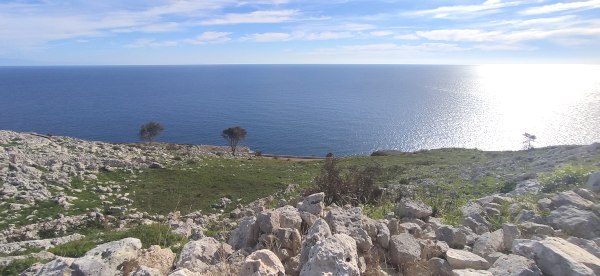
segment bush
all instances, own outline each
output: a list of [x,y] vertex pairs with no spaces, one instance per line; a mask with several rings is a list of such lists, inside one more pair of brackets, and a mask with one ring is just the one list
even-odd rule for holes
[[557,169],[551,173],[545,174],[540,177],[540,181],[542,185],[542,192],[548,193],[562,191],[570,189],[576,186],[585,184],[586,180],[591,171],[579,166],[568,165]]
[[328,205],[334,203],[339,205],[350,204],[354,205],[374,202],[380,195],[375,184],[375,178],[383,172],[380,166],[369,166],[361,169],[353,166],[346,175],[342,176],[337,165],[337,160],[333,157],[328,155],[319,175],[314,179],[315,189],[309,192],[325,192],[325,203]]

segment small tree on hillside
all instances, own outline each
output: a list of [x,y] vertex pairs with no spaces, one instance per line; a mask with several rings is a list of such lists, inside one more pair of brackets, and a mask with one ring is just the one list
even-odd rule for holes
[[525,139],[523,143],[524,143],[524,148],[528,150],[533,149],[533,147],[532,143],[535,142],[535,141],[537,137],[535,135],[527,133],[524,133],[523,135]]
[[164,129],[162,125],[156,122],[150,122],[141,126],[139,133],[139,136],[142,141],[151,142],[149,143],[153,142],[154,138],[160,134]]
[[235,156],[236,149],[238,144],[240,141],[245,139],[247,134],[246,130],[238,126],[234,126],[236,127],[231,127],[223,130],[223,131],[221,136],[228,141],[233,155]]

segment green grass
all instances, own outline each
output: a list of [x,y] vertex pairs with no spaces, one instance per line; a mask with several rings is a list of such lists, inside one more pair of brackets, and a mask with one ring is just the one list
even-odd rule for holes
[[0,267],[0,275],[7,276],[15,276],[30,267],[34,264],[41,261],[36,258],[32,257],[29,258],[21,260],[17,260],[13,262],[7,266],[3,267]]
[[164,248],[168,247],[177,253],[181,250],[181,246],[188,242],[186,237],[173,233],[168,226],[160,224],[151,224],[149,225],[141,225],[125,231],[111,231],[96,229],[89,231],[84,239],[69,242],[50,249],[49,252],[61,256],[74,258],[83,256],[86,252],[101,244],[122,239],[128,237],[140,239],[144,248],[148,248],[152,245],[159,245]]
[[163,169],[147,170],[137,176],[137,182],[127,184],[126,191],[131,193],[135,208],[152,213],[164,214],[177,210],[186,213],[197,210],[212,211],[211,205],[217,202],[221,197],[227,197],[236,202],[240,198],[242,203],[248,203],[259,198],[265,197],[283,189],[290,184],[298,184],[303,187],[309,186],[320,165],[315,162],[298,162],[264,159],[255,159],[249,160],[235,159],[211,158],[192,165],[183,165],[179,167]]

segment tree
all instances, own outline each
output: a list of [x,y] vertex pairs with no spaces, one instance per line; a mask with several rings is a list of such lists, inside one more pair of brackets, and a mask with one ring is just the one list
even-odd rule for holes
[[139,136],[142,141],[153,142],[154,138],[160,134],[164,129],[162,125],[156,122],[150,122],[141,126],[139,133]]
[[523,143],[524,143],[524,148],[528,150],[531,149],[533,149],[533,147],[532,143],[535,142],[536,138],[537,138],[535,135],[527,133],[524,133],[523,135],[525,139]]
[[246,130],[238,126],[234,126],[236,127],[231,127],[223,130],[223,131],[221,136],[228,141],[233,155],[235,156],[236,149],[238,144],[240,141],[245,139],[247,134]]

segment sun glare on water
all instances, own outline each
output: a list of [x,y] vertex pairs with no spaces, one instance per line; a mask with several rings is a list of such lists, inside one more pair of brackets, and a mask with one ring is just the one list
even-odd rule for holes
[[580,137],[589,136],[588,133],[577,133],[578,130],[584,131],[583,125],[595,123],[596,117],[600,109],[600,66],[594,65],[484,65],[476,67],[476,88],[472,90],[473,96],[478,98],[479,107],[478,120],[485,120],[483,135],[492,140],[491,148],[515,148],[505,143],[514,143],[518,133],[529,132],[536,134],[542,145],[549,145],[554,144],[553,140],[568,141],[575,143],[583,143],[591,141],[580,141]]

